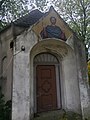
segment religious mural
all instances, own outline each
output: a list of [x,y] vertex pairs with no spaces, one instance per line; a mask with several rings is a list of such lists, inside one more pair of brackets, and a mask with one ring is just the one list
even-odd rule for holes
[[45,26],[47,27],[43,27],[43,29],[40,34],[43,39],[46,38],[56,38],[61,39],[65,41],[66,41],[66,37],[64,33],[59,26],[56,25],[56,21],[57,21],[55,17],[51,16],[50,19],[50,23],[52,24]]

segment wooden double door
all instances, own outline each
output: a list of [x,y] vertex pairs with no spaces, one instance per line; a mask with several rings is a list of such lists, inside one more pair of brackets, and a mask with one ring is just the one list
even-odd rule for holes
[[46,111],[53,110],[57,109],[57,97],[56,82],[56,76],[55,65],[38,65],[36,69],[36,96],[37,108],[37,112],[41,112]]

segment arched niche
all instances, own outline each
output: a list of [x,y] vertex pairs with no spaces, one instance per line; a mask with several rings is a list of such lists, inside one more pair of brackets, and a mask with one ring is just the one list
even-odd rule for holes
[[[60,80],[61,84],[61,103],[62,109],[73,109],[73,111],[77,109],[78,110],[79,110],[79,106],[80,102],[79,93],[77,73],[76,62],[74,51],[68,44],[61,40],[55,39],[46,39],[34,45],[30,52],[30,92],[31,90],[30,94],[31,102],[30,101],[31,110],[31,114],[34,114],[32,113],[37,112],[37,110],[33,108],[35,107],[37,108],[35,104],[36,100],[35,99],[35,95],[34,91],[35,89],[35,85],[36,73],[35,66],[40,63],[41,64],[42,62],[45,63],[45,60],[46,59],[47,62],[46,63],[50,65],[50,59],[48,58],[53,58],[53,56],[55,61],[55,57],[58,61],[57,66],[58,64],[59,70],[58,75],[57,75]],[[51,62],[51,66],[53,62],[54,65],[54,61]],[[73,107],[75,104],[76,108]],[[76,102],[78,99],[78,103]],[[45,57],[45,59],[43,58]],[[75,93],[75,97],[74,95]]]

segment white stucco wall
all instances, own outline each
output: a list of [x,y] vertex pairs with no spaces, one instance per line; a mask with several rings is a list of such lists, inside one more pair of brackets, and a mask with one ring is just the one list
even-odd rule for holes
[[71,110],[69,111],[73,111],[77,113],[81,113],[81,111],[80,106],[81,108],[80,104],[80,100],[79,85],[77,73],[76,63],[75,59],[75,55],[71,53],[71,55],[70,53],[68,57],[67,55],[65,59],[64,57],[63,64],[64,76],[65,84],[65,88],[66,94],[65,98],[66,104],[66,109]]
[[7,29],[4,31],[0,33],[0,83],[2,88],[2,92],[4,95],[4,100],[6,101],[11,100],[12,88],[12,64],[13,60],[12,55],[12,49],[10,49],[10,43],[13,39],[12,30],[12,28],[8,29],[7,31]]
[[[30,101],[31,103],[30,94],[30,74],[29,53],[31,47],[32,49],[33,43],[34,45],[37,41],[37,39],[35,35],[32,31],[28,31],[26,32],[25,32],[21,35],[17,37],[16,41],[16,45],[14,49],[14,53],[13,70],[13,87],[12,104],[12,120],[29,120],[30,114]],[[25,51],[21,51],[21,47],[22,45],[25,46]]]
[[82,111],[83,119],[88,118],[86,119],[90,119],[90,98],[89,93],[90,95],[89,90],[88,78],[87,69],[87,65],[85,52],[85,48],[84,44],[80,41],[78,41],[78,39],[74,37],[75,54],[76,56],[77,66],[78,78],[79,82],[80,94],[81,107]]

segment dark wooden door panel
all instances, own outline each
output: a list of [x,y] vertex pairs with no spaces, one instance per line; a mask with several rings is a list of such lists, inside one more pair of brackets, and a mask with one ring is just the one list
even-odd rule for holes
[[38,65],[36,71],[37,81],[36,79],[37,86],[36,91],[37,89],[37,111],[40,112],[45,111],[52,110],[57,108],[57,101],[56,97],[57,99],[56,90],[56,81],[55,66],[53,65]]

